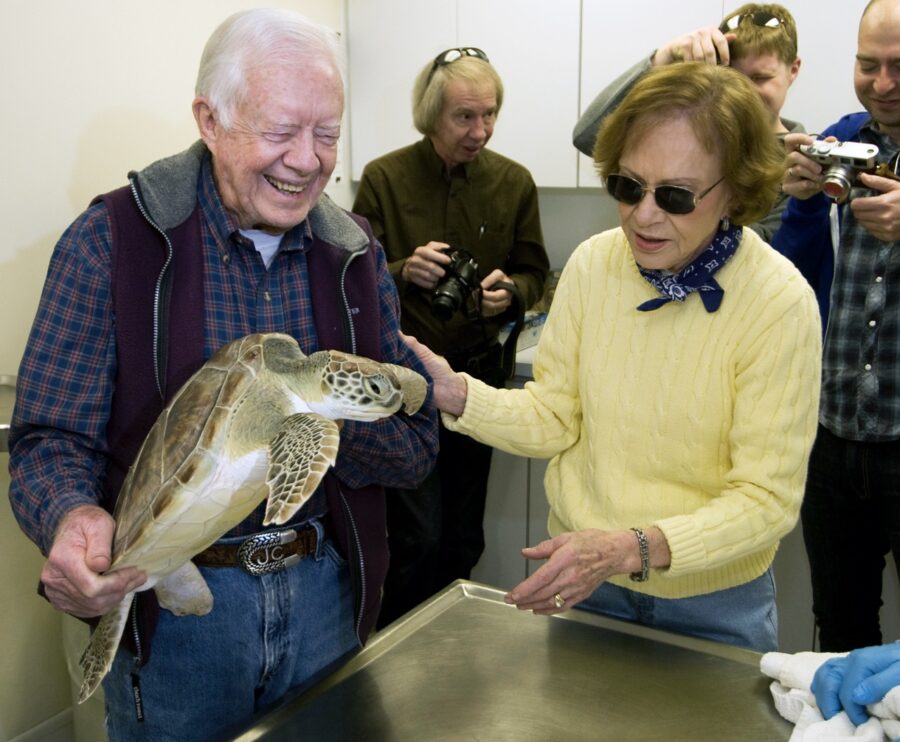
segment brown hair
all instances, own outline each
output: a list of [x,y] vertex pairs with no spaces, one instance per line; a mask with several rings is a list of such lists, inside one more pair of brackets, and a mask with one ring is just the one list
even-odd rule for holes
[[[786,8],[778,4],[761,4],[749,3],[741,6],[724,18],[719,28],[723,33],[727,31],[726,22],[733,18],[741,18],[735,31],[736,37],[728,46],[733,59],[740,59],[750,55],[757,55],[773,53],[786,65],[791,66],[798,57],[798,45],[796,24],[794,18]],[[756,13],[767,13],[779,19],[779,25],[775,27],[760,26],[754,23],[751,16]]]
[[734,223],[743,225],[758,221],[770,211],[779,190],[784,170],[784,153],[772,133],[770,123],[758,93],[746,77],[733,69],[699,62],[684,63],[651,68],[634,86],[619,105],[602,123],[593,151],[595,166],[601,177],[618,171],[621,158],[630,147],[638,147],[648,131],[661,122],[683,117],[688,119],[698,140],[705,149],[720,158],[723,176],[731,195],[728,213]]

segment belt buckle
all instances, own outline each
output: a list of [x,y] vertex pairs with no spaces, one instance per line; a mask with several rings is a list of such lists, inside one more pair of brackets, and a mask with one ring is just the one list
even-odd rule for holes
[[297,531],[292,529],[277,531],[272,531],[256,534],[249,537],[240,545],[238,552],[238,559],[242,567],[251,575],[258,576],[274,573],[298,563],[303,558],[296,553],[286,556],[284,546],[295,541],[298,537]]

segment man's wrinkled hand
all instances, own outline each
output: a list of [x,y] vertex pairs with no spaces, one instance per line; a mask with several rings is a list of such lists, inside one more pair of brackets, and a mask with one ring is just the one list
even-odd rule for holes
[[101,615],[120,602],[125,596],[145,582],[146,574],[134,568],[127,568],[104,574],[111,564],[111,549],[115,526],[113,518],[101,507],[86,505],[73,509],[61,521],[41,574],[45,595],[55,608],[81,618]]

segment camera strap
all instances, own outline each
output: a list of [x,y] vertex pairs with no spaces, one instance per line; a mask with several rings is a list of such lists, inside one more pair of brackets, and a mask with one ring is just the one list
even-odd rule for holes
[[510,292],[515,316],[513,328],[504,342],[501,357],[501,367],[507,380],[512,379],[515,372],[515,361],[517,341],[524,324],[524,318],[525,310],[523,297],[514,283],[501,281],[492,285],[490,290],[505,289]]

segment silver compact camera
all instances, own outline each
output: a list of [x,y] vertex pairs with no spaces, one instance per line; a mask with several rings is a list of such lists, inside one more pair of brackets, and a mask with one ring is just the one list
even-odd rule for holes
[[874,145],[855,142],[841,142],[818,139],[808,145],[801,145],[798,151],[825,166],[820,181],[823,192],[833,201],[839,204],[847,201],[860,172],[871,172],[875,170],[879,148]]

